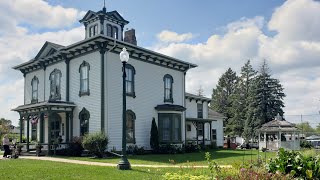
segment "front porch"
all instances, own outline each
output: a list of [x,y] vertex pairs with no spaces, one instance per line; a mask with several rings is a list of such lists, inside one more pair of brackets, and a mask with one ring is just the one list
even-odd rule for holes
[[51,155],[55,150],[65,148],[68,142],[69,143],[73,136],[73,111],[75,104],[70,102],[52,101],[39,102],[41,103],[23,105],[18,107],[12,110],[19,112],[20,118],[20,132],[19,143],[23,142],[23,135],[27,136],[26,137],[26,142],[21,144],[25,147],[23,149],[28,152],[35,149],[36,144],[40,144],[44,147],[41,149],[49,155]]
[[216,143],[216,140],[212,138],[212,122],[216,120],[211,119],[193,118],[186,118],[186,142],[187,144],[200,145],[203,147],[207,145],[211,145],[214,143]]

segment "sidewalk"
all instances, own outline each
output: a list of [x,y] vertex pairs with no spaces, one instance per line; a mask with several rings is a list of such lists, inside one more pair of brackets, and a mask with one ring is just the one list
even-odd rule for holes
[[[60,162],[85,165],[102,166],[111,167],[115,167],[118,165],[116,164],[111,163],[93,162],[77,160],[66,159],[62,158],[49,157],[45,157],[27,156],[19,156],[19,158],[23,159],[40,160],[49,161]],[[208,168],[208,166],[188,166],[170,165],[154,165],[136,164],[131,164],[131,167],[139,167],[158,168]],[[222,165],[219,167],[224,168],[230,168],[233,166],[229,165]]]

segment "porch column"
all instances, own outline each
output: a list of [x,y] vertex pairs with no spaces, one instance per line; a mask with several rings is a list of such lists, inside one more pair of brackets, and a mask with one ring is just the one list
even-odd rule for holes
[[198,147],[198,123],[196,121],[195,125],[196,123],[196,143]]
[[19,143],[22,143],[22,131],[24,127],[23,126],[23,119],[21,115],[20,116],[20,120],[19,118],[20,122],[19,120],[20,127],[20,131],[19,140],[20,138]]
[[51,113],[49,110],[47,114],[48,120],[48,155],[52,155],[51,148],[51,143],[52,145],[51,138]]
[[39,123],[40,133],[40,141],[39,139],[40,143],[44,143],[44,132],[43,134],[44,130],[44,114],[42,113],[40,113]]
[[30,122],[30,117],[29,116],[31,115],[28,115],[27,120],[27,145],[26,149],[27,147],[27,152],[29,152],[29,138],[30,140],[29,136]]
[[203,132],[202,130],[203,142],[203,149],[205,146],[205,124],[206,123],[202,122],[202,126]]
[[264,132],[264,137],[265,147],[267,150],[267,139],[266,132]]
[[68,112],[66,112],[66,142],[69,143],[69,137],[70,139],[69,134],[69,129],[70,131],[69,127],[70,128],[69,124],[70,122],[69,117],[70,119],[70,113]]
[[210,142],[212,142],[212,122],[209,123],[210,127],[210,134],[209,132],[210,138]]
[[73,139],[73,112],[74,111],[70,112],[70,138]]

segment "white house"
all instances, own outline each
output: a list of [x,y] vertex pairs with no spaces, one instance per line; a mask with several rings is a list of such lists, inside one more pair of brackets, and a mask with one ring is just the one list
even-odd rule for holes
[[[183,143],[186,139],[186,115],[193,111],[185,111],[189,106],[188,98],[185,93],[185,75],[190,68],[195,68],[197,65],[183,61],[152,51],[137,46],[134,29],[124,32],[124,26],[129,23],[116,11],[107,12],[105,8],[97,12],[89,11],[80,22],[85,26],[85,40],[66,46],[59,45],[51,42],[46,42],[34,58],[13,68],[22,72],[24,77],[24,104],[13,109],[20,114],[21,132],[20,139],[23,133],[27,138],[27,147],[29,151],[29,141],[39,141],[44,145],[44,149],[48,149],[58,138],[67,144],[75,136],[81,136],[87,133],[104,131],[109,137],[110,141],[109,148],[121,149],[122,131],[122,64],[119,58],[119,52],[125,47],[131,56],[126,66],[127,134],[127,143],[150,148],[149,142],[152,118],[155,118],[158,126],[161,143]],[[207,118],[209,99],[204,99],[202,102],[204,118]],[[211,125],[214,129],[215,125],[213,121]]]

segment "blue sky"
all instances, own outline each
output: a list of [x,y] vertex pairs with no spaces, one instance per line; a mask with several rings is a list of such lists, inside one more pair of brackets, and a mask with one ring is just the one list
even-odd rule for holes
[[[240,1],[228,0],[219,1],[207,0],[200,1],[144,0],[127,1],[121,0],[106,0],[107,11],[117,10],[126,19],[131,22],[125,28],[136,28],[138,45],[200,66],[187,72],[187,79],[186,90],[191,93],[202,87],[206,96],[209,98],[220,76],[230,67],[238,73],[246,61],[249,59],[257,70],[263,59],[266,59],[271,69],[272,76],[279,79],[285,89],[285,114],[293,120],[299,121],[300,116],[289,116],[303,114],[319,114],[320,106],[320,22],[320,2],[313,0],[244,0]],[[18,114],[9,110],[23,104],[23,91],[24,81],[21,73],[11,69],[11,67],[29,60],[34,57],[46,41],[67,45],[82,40],[84,36],[84,27],[78,22],[88,10],[99,11],[103,6],[103,0],[11,0],[9,1],[0,1],[0,70],[0,92],[5,95],[0,96],[0,116],[12,120],[17,124]],[[305,120],[309,120],[314,123],[319,122],[320,116],[305,116]]]

